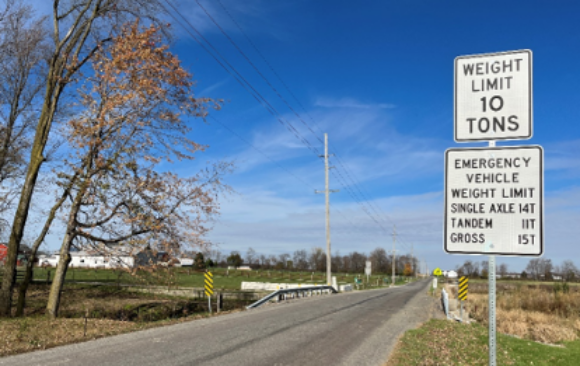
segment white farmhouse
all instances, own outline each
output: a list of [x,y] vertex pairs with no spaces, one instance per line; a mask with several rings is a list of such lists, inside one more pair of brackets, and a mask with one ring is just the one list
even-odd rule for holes
[[[72,268],[102,268],[106,269],[117,268],[133,268],[135,265],[135,259],[131,252],[131,249],[121,248],[117,248],[113,249],[105,249],[97,251],[84,251],[70,252],[71,260],[68,267]],[[60,259],[60,254],[56,254],[49,257],[39,257],[39,266],[49,266],[56,267]]]
[[455,279],[459,276],[458,275],[456,271],[451,270],[449,271],[445,271],[444,274],[446,278]]
[[134,268],[134,257],[123,253],[114,254],[112,253],[91,253],[84,251],[70,252],[71,258],[70,267],[79,268]]
[[183,267],[189,267],[193,266],[194,262],[194,260],[190,258],[179,258],[179,265]]

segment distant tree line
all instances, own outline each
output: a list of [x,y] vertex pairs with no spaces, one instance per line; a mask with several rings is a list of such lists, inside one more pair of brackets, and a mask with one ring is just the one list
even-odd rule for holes
[[[249,248],[244,255],[237,251],[233,251],[228,254],[224,254],[218,250],[212,250],[205,253],[194,253],[194,266],[200,269],[208,267],[239,267],[243,265],[249,266],[253,269],[274,270],[309,271],[315,271],[322,272],[326,271],[326,250],[316,246],[309,251],[304,249],[294,251],[292,254],[286,253],[276,255],[258,254],[253,248]],[[392,274],[392,256],[382,248],[377,248],[369,254],[355,251],[342,256],[338,251],[331,256],[331,267],[333,272],[350,273],[364,273],[367,260],[371,261],[372,273]],[[420,267],[418,259],[408,254],[395,256],[395,275],[415,275]]]
[[[534,280],[540,280],[551,281],[555,280],[570,281],[576,281],[580,279],[580,272],[572,260],[565,260],[559,265],[554,265],[551,259],[543,258],[534,258],[529,261],[524,271],[516,273],[508,271],[508,265],[504,263],[499,264],[496,269],[497,274],[503,278],[518,278]],[[461,265],[456,267],[459,276],[468,276],[472,278],[488,278],[488,261],[484,260],[480,262],[467,260]]]

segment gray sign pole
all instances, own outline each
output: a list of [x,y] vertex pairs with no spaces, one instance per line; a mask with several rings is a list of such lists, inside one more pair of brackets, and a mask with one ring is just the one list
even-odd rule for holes
[[[496,272],[495,255],[490,255],[488,265],[488,304],[489,312],[488,316],[489,338],[489,366],[496,366]],[[495,147],[495,141],[489,141],[489,147]]]
[[489,270],[488,275],[489,281],[488,285],[489,289],[489,346],[489,366],[496,366],[496,276],[495,271],[496,267],[495,262],[495,255],[489,255]]

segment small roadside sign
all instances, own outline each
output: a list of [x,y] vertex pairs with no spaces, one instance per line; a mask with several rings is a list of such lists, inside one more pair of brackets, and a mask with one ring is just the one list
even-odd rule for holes
[[468,288],[468,277],[464,276],[460,277],[459,282],[458,299],[462,301],[467,300]]
[[532,52],[528,50],[518,50],[514,51],[460,56],[455,59],[455,96],[454,101],[455,141],[460,142],[526,139],[532,138]]
[[212,294],[213,296],[213,274],[209,271],[207,271],[204,275],[204,287],[206,296],[211,297]]
[[433,272],[434,275],[437,276],[441,276],[442,274],[442,272],[440,268],[436,268]]
[[543,149],[539,146],[522,146],[520,147],[504,147],[448,149],[445,155],[445,176],[444,249],[449,254],[476,254],[518,256],[540,256],[543,252]]
[[370,276],[371,274],[371,261],[366,261],[365,272],[366,276]]
[[[207,271],[204,275],[204,285],[205,293],[208,298],[208,305],[209,313],[211,314],[212,312],[211,297],[213,294],[213,275],[208,269]],[[219,306],[219,301],[218,303],[218,308]],[[219,308],[217,311],[219,312]]]

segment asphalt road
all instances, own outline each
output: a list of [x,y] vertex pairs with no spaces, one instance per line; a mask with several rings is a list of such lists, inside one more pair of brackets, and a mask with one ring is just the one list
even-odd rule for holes
[[0,358],[0,365],[179,365],[302,365],[363,365],[368,366],[384,364],[398,337],[406,330],[412,328],[430,316],[432,300],[426,295],[428,280],[395,288],[320,296],[265,306],[257,309],[111,337],[4,358]]

